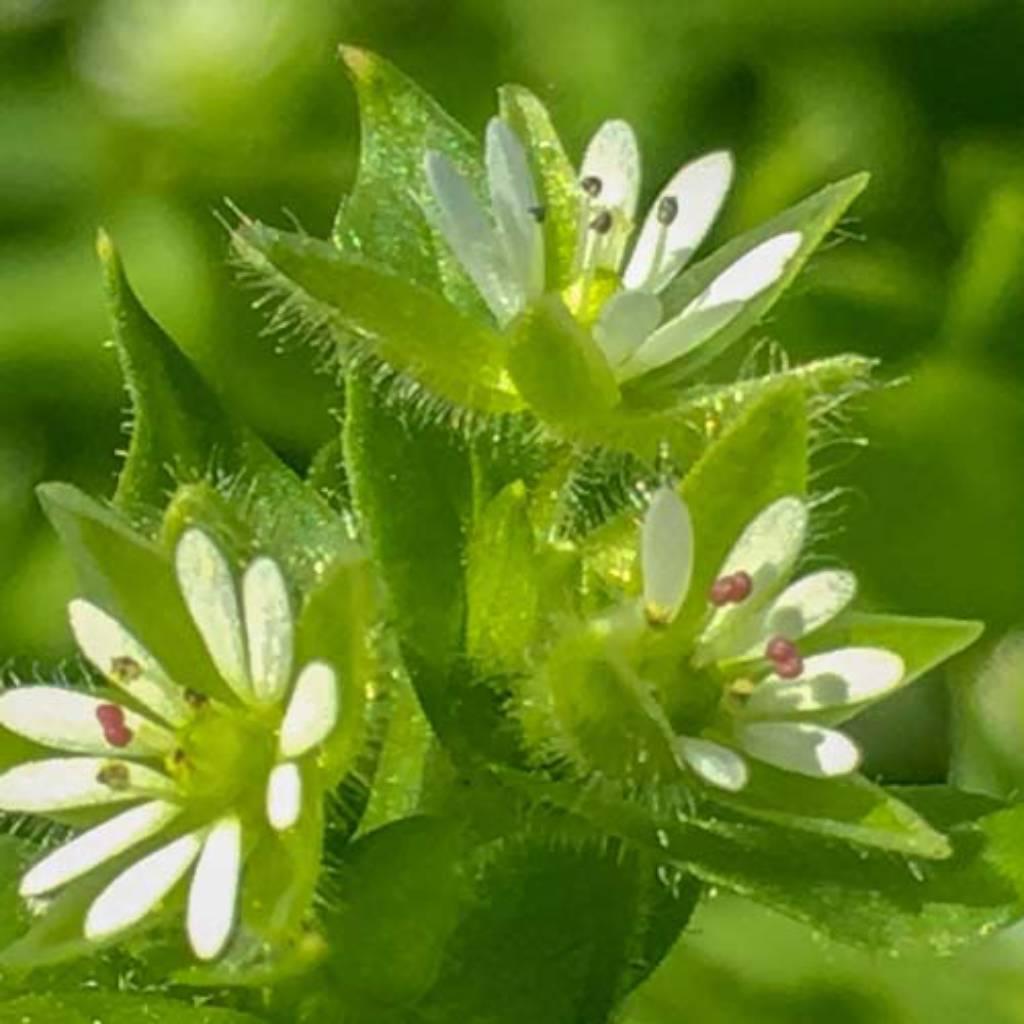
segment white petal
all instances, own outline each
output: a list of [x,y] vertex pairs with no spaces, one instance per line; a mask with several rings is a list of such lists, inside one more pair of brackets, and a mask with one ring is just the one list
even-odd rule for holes
[[298,766],[293,762],[285,762],[275,766],[269,775],[266,796],[266,813],[268,822],[277,831],[283,831],[295,825],[301,815],[302,793],[302,780]]
[[176,792],[175,784],[166,776],[146,766],[126,761],[84,757],[80,758],[61,758],[23,763],[0,774],[0,810],[27,813],[47,813],[130,801],[145,797],[173,796]]
[[215,665],[223,679],[242,700],[249,702],[253,700],[252,688],[248,675],[241,616],[231,568],[224,555],[210,537],[199,529],[191,528],[185,532],[177,546],[175,560],[179,585],[186,604]]
[[860,762],[860,752],[856,744],[841,732],[808,723],[772,722],[758,722],[742,726],[737,732],[741,747],[753,757],[784,770],[814,777],[832,777],[845,775],[856,771]]
[[802,675],[797,680],[785,680],[773,675],[761,682],[747,700],[743,710],[744,715],[778,718],[790,713],[810,712],[859,704],[879,697],[899,686],[904,676],[904,662],[897,654],[880,648],[846,648],[810,657],[805,661]]
[[139,860],[116,878],[97,898],[90,907],[85,920],[84,932],[87,939],[97,941],[111,937],[135,925],[154,909],[186,873],[198,855],[201,847],[202,832],[193,832],[182,837]]
[[729,605],[716,609],[701,639],[718,656],[742,656],[761,635],[761,623],[756,612],[790,574],[803,546],[808,522],[807,507],[801,499],[787,496],[768,506],[748,525],[732,549],[717,574],[718,578],[742,571],[750,575],[753,585],[750,596],[739,605]]
[[278,566],[271,558],[261,557],[252,562],[243,576],[242,591],[250,673],[253,689],[257,700],[270,703],[283,699],[291,677],[293,638],[293,620],[286,583]]
[[101,609],[82,599],[76,599],[69,603],[69,619],[77,644],[87,659],[111,681],[169,724],[179,727],[191,720],[192,713],[181,689],[173,683],[150,653],[116,620]]
[[591,139],[585,152],[580,173],[581,180],[596,178],[600,183],[600,192],[594,199],[595,206],[619,211],[627,221],[632,221],[635,214],[640,185],[640,158],[636,137],[630,125],[622,120],[611,120],[603,123]]
[[335,674],[332,668],[324,662],[315,661],[306,665],[298,676],[280,731],[279,742],[279,754],[285,758],[298,758],[325,740],[337,723],[340,700]]
[[535,212],[540,207],[524,148],[510,127],[499,118],[492,118],[488,125],[486,136],[486,162],[492,207],[510,267],[516,275],[524,295],[537,298],[544,289],[544,256],[543,233]]
[[525,305],[525,296],[518,281],[513,277],[497,231],[468,184],[445,156],[430,150],[425,157],[424,169],[437,209],[430,208],[427,212],[500,324],[507,324]]
[[804,577],[789,586],[767,609],[764,618],[763,634],[766,638],[781,636],[791,640],[796,640],[813,632],[833,619],[845,609],[856,595],[857,585],[856,577],[848,571],[823,570]]
[[718,277],[676,317],[670,320],[653,333],[622,369],[621,378],[629,379],[679,359],[719,332],[741,313],[750,300],[777,282],[782,276],[789,261],[801,245],[802,235],[798,232],[790,232],[772,238],[745,254]]
[[664,485],[655,494],[644,518],[641,541],[641,553],[645,612],[650,622],[666,624],[674,619],[688,592],[692,575],[694,540],[692,521],[686,505],[673,488]]
[[[25,686],[11,689],[0,694],[0,724],[12,732],[43,745],[78,753],[125,756],[152,756],[170,752],[175,747],[175,738],[170,732],[129,710],[102,699],[62,687],[46,686]],[[102,708],[117,708],[130,738],[124,745],[110,743],[96,714]]]
[[206,839],[194,874],[189,893],[187,915],[187,931],[193,952],[202,961],[214,960],[223,950],[231,934],[234,924],[241,868],[241,823],[235,815],[221,819],[215,824]]
[[[708,154],[683,166],[661,191],[649,211],[623,278],[626,288],[660,291],[689,260],[706,236],[718,215],[733,180],[734,166],[731,153],[720,151]],[[659,222],[659,205],[664,200],[676,200],[679,212],[667,226]]]
[[593,330],[594,336],[610,364],[616,366],[628,358],[637,347],[657,328],[662,316],[662,305],[656,295],[642,291],[621,291],[605,303]]
[[87,831],[42,859],[27,872],[20,884],[20,894],[26,898],[44,895],[84,875],[96,867],[156,834],[173,821],[181,812],[181,806],[164,801],[153,801],[130,809]]
[[677,742],[680,753],[688,766],[707,782],[715,787],[735,792],[745,788],[749,778],[749,772],[745,760],[733,750],[713,742],[691,737],[679,737]]

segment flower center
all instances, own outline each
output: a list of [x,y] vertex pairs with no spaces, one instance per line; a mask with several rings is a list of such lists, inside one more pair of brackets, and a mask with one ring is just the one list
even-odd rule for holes
[[257,813],[263,797],[266,778],[274,763],[276,738],[268,723],[256,719],[246,712],[209,701],[198,706],[195,718],[182,732],[179,747],[171,757],[168,769],[192,799],[208,802],[217,809],[252,802]]

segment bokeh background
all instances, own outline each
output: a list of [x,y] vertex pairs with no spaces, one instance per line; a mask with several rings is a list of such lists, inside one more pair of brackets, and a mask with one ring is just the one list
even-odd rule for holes
[[[313,234],[327,234],[340,193],[352,177],[358,142],[354,101],[333,52],[339,40],[366,45],[392,58],[477,131],[493,111],[493,87],[520,80],[547,100],[574,154],[603,117],[633,120],[643,145],[649,192],[686,157],[723,144],[736,151],[741,172],[718,237],[752,225],[836,177],[865,168],[873,185],[832,245],[763,329],[799,359],[854,349],[879,358],[889,387],[872,396],[853,426],[870,446],[844,445],[829,452],[823,486],[842,488],[845,514],[830,546],[859,570],[867,601],[897,611],[983,618],[991,644],[1024,619],[1024,357],[1018,325],[1024,312],[1024,4],[1016,0],[125,0],[0,0],[0,655],[24,673],[69,654],[63,607],[73,588],[70,570],[33,500],[34,484],[59,477],[101,495],[112,487],[126,416],[93,255],[93,234],[101,223],[116,237],[143,298],[234,408],[299,466],[333,429],[331,388],[302,351],[277,351],[226,261],[225,198],[263,219],[298,222]],[[698,929],[633,1007],[637,1024],[671,1021],[1024,1021],[1024,956],[1011,936],[949,965],[889,963],[840,951],[774,918],[725,901],[702,912]],[[864,723],[876,771],[901,780],[942,778],[948,749],[949,709],[943,685],[927,685],[882,719]],[[958,669],[969,678],[982,654]]]

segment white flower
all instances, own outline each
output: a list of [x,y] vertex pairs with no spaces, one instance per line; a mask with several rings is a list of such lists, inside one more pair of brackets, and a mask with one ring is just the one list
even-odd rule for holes
[[[850,711],[897,688],[904,679],[904,663],[896,653],[876,647],[849,647],[803,657],[798,642],[836,617],[852,601],[857,581],[849,571],[822,570],[788,583],[803,545],[808,523],[807,507],[799,497],[785,497],[768,506],[747,527],[726,558],[707,597],[706,621],[696,642],[694,667],[712,668],[730,680],[717,715],[701,736],[678,736],[677,749],[683,763],[712,785],[734,791],[746,786],[749,774],[745,755],[784,770],[816,777],[840,776],[854,772],[860,764],[860,750],[848,736],[824,723],[843,719]],[[672,622],[689,593],[695,541],[689,511],[674,490],[664,486],[654,495],[643,523],[641,546],[644,611],[652,626],[665,626]]]
[[[731,185],[734,161],[727,151],[712,152],[682,166],[663,188],[649,210],[624,268],[625,254],[632,233],[640,186],[640,158],[633,129],[622,120],[604,122],[587,146],[579,176],[580,210],[575,281],[564,296],[576,316],[593,327],[594,336],[620,381],[631,379],[676,359],[699,346],[737,317],[747,302],[776,283],[803,242],[800,231],[779,233],[745,253],[710,282],[682,311],[667,319],[659,295],[687,264],[712,227]],[[502,327],[508,324],[544,290],[545,264],[542,225],[544,216],[521,141],[501,119],[493,117],[487,128],[485,155],[490,212],[481,205],[469,184],[441,152],[427,152],[425,170],[435,203],[428,212]]]
[[186,913],[187,936],[197,958],[211,961],[223,952],[233,932],[246,854],[262,829],[291,829],[304,813],[305,777],[315,772],[317,753],[338,724],[340,696],[333,668],[315,660],[293,673],[293,619],[286,584],[277,563],[263,556],[250,563],[237,590],[228,561],[206,533],[190,528],[174,552],[177,578],[187,609],[230,696],[228,700],[209,699],[171,680],[154,657],[116,620],[90,602],[75,599],[69,608],[72,629],[83,654],[123,696],[105,697],[54,686],[23,686],[0,694],[0,726],[63,755],[24,762],[0,775],[0,810],[51,816],[79,808],[119,810],[36,863],[21,880],[20,894],[34,902],[129,851],[140,850],[133,864],[122,868],[89,906],[83,925],[86,938],[99,941],[118,935],[148,917],[191,870]]

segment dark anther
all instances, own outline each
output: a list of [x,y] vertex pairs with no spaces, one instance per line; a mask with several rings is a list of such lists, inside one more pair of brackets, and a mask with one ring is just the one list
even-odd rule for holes
[[142,668],[136,660],[128,656],[119,656],[111,659],[110,666],[110,675],[116,680],[122,682],[130,682],[138,678],[142,673]]
[[609,210],[603,210],[590,222],[590,228],[597,233],[602,235],[606,234],[611,230],[613,223],[613,217]]
[[656,215],[659,222],[664,225],[669,225],[674,221],[679,211],[679,201],[673,196],[664,196],[659,201],[657,207]]
[[110,763],[102,766],[99,770],[96,777],[98,782],[114,790],[126,790],[130,784],[130,774],[127,766],[119,763]]
[[528,212],[538,224],[544,223],[546,216],[546,207],[541,204],[529,207]]
[[207,696],[192,689],[186,689],[184,694],[186,702],[194,709],[199,709],[205,706],[208,702]]
[[598,197],[602,191],[603,183],[599,177],[592,175],[582,178],[581,185],[583,191],[593,198]]

